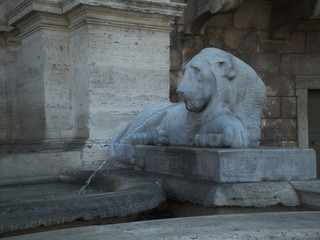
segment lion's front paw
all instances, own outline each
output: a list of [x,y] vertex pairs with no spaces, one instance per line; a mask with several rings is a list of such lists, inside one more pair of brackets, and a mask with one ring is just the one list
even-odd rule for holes
[[222,135],[220,134],[197,134],[195,137],[195,145],[201,147],[221,147],[222,145]]
[[167,131],[164,130],[159,127],[157,129],[156,127],[157,135],[157,140],[156,144],[161,145],[167,145],[169,144],[169,140]]
[[224,131],[222,135],[222,141],[224,146],[228,147],[237,148],[241,148],[248,147],[249,141],[248,142],[248,137],[246,132],[243,128],[231,127],[227,127]]
[[222,134],[197,134],[195,137],[195,145],[201,147],[226,147],[239,148],[248,147],[249,142],[248,139],[246,131],[242,129],[227,127],[223,132]]

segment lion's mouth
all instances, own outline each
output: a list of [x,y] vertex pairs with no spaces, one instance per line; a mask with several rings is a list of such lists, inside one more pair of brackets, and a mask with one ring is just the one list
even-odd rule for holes
[[182,101],[184,101],[186,108],[189,111],[196,112],[200,112],[203,108],[200,103],[201,103],[201,99],[197,99],[189,100],[185,99]]

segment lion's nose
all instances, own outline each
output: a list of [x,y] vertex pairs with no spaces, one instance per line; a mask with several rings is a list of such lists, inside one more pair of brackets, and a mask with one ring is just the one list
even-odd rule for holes
[[183,99],[184,92],[178,87],[177,89],[177,93],[179,96],[179,97]]
[[183,91],[181,91],[178,87],[177,91],[178,95],[183,95]]

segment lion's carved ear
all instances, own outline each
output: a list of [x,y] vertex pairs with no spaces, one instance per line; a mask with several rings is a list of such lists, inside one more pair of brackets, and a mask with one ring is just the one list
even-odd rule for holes
[[226,56],[226,58],[225,60],[218,63],[222,74],[220,74],[224,77],[228,78],[230,80],[234,79],[236,77],[236,73],[234,65],[232,56]]

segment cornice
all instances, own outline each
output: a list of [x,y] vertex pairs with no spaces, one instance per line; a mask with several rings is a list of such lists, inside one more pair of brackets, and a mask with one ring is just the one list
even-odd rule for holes
[[[142,28],[159,31],[171,31],[170,24],[174,16],[182,16],[186,4],[170,2],[170,0],[83,0],[26,0],[6,14],[7,25],[4,30],[9,30],[13,27],[26,28],[22,31],[22,35],[32,28],[39,27],[49,27],[54,28],[57,22],[56,28],[66,27],[70,29],[85,23],[111,25],[120,27],[125,26],[129,28]],[[0,24],[0,31],[4,27]],[[120,17],[116,19],[111,16]],[[67,21],[65,23],[63,19]]]
[[148,13],[159,14],[171,16],[182,16],[186,4],[170,2],[170,0],[153,0],[149,1],[143,0],[110,0],[106,1],[102,0],[62,0],[61,3],[63,14],[70,11],[81,4],[85,5],[101,7],[105,7],[122,10],[139,12]]
[[147,30],[158,31],[171,32],[172,28],[170,25],[173,17],[169,16],[156,14],[148,14],[140,13],[132,11],[128,11],[117,9],[113,9],[105,7],[101,8],[87,5],[80,5],[71,11],[67,16],[69,23],[69,29],[74,29],[80,26],[85,23],[90,24],[110,26],[117,27],[133,29],[143,29]]
[[50,13],[57,14],[62,14],[62,11],[61,6],[59,2],[61,1],[57,0],[49,0],[45,1],[37,0],[25,0],[24,2],[9,12],[7,13],[6,17],[8,24],[9,25],[13,25],[17,24],[17,22],[22,20],[25,17],[31,13],[35,11]]
[[11,26],[10,25],[9,27],[6,21],[0,21],[0,34],[3,32],[9,32],[15,28]]

